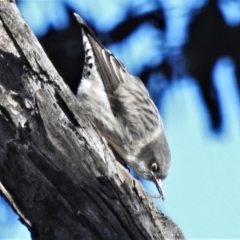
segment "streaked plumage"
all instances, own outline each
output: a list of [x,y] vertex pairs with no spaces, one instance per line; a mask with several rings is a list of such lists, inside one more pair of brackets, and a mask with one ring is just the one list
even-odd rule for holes
[[146,88],[138,78],[130,74],[120,62],[115,57],[110,51],[104,48],[81,17],[76,14],[75,15],[82,28],[83,40],[85,55],[85,60],[82,78],[81,82],[79,86],[77,96],[83,107],[89,114],[92,121],[101,134],[130,167],[141,177],[151,180],[155,182],[162,198],[164,199],[164,194],[161,185],[161,179],[165,178],[168,172],[170,161],[170,153],[166,139],[164,134],[162,121],[157,109],[151,99]]

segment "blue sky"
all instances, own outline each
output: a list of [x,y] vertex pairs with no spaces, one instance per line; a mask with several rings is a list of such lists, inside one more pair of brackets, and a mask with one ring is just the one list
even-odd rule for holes
[[[223,238],[240,238],[239,220],[240,212],[240,194],[238,190],[240,186],[239,176],[240,172],[239,159],[239,146],[240,142],[239,131],[239,104],[237,94],[234,87],[234,81],[231,70],[225,66],[219,64],[216,70],[216,76],[220,80],[218,86],[225,102],[223,111],[228,115],[225,121],[224,133],[218,137],[210,132],[206,116],[201,101],[198,88],[195,84],[186,82],[175,84],[166,96],[164,108],[164,118],[167,137],[169,141],[172,154],[172,164],[170,173],[164,184],[167,199],[164,203],[157,201],[161,209],[179,225],[185,235],[188,239]],[[219,76],[223,71],[225,73]]]
[[[234,72],[234,63],[226,57],[217,61],[213,74],[214,80],[219,91],[224,115],[224,125],[222,135],[217,135],[212,132],[209,126],[208,116],[204,108],[198,87],[193,79],[187,76],[179,81],[174,81],[165,94],[160,108],[168,141],[170,146],[172,157],[172,163],[169,175],[164,182],[164,188],[166,196],[166,201],[155,200],[161,210],[178,224],[187,239],[220,239],[240,238],[240,183],[239,179],[240,173],[239,155],[240,137],[240,126],[239,121],[240,117],[239,98],[237,94]],[[118,45],[113,45],[109,47],[131,72],[137,74],[142,67],[150,62],[155,63],[157,42],[153,41],[156,31],[145,25],[137,30],[130,38]],[[186,28],[189,18],[188,12],[203,5],[205,1],[187,0],[170,0],[161,2],[167,13],[167,35],[164,43],[165,49],[157,55],[158,59],[162,59],[162,53],[174,46],[176,48],[186,40]],[[90,4],[93,1],[73,0],[67,2],[72,5],[76,11],[93,22],[98,28],[106,27],[106,29],[110,29],[125,16],[124,7],[128,4],[128,0],[101,0],[96,4]],[[55,26],[62,22],[61,28],[65,26],[68,20],[60,1],[48,1],[48,8],[44,1],[31,1],[30,7],[35,7],[34,18],[30,15],[31,11],[23,1],[20,9],[36,34],[43,35],[50,25]],[[0,222],[1,226],[0,239],[9,238],[22,238],[29,239],[29,234],[26,229],[9,210],[0,197]],[[226,19],[231,24],[239,23],[238,14],[234,13],[239,10],[238,6],[232,7],[233,1],[229,0],[229,6],[222,4],[222,8]],[[160,79],[152,78],[148,85],[151,94],[156,94],[156,83]],[[136,0],[133,4],[142,4],[142,11],[146,11],[154,7],[149,4],[144,4],[145,0]],[[150,183],[144,180],[144,184],[151,194],[156,193],[156,188]],[[98,21],[95,20],[98,14]],[[141,45],[136,43],[141,41]]]

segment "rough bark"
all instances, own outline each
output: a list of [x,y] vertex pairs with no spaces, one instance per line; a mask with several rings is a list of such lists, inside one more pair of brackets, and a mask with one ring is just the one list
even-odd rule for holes
[[114,156],[105,141],[97,133],[85,114],[81,110],[80,104],[70,90],[65,84],[54,68],[29,28],[22,18],[15,4],[7,1],[0,0],[0,191],[19,215],[23,223],[29,228],[33,239],[127,239],[180,239],[184,238],[179,228],[167,217],[162,215],[137,180],[133,179],[121,164],[115,161]]

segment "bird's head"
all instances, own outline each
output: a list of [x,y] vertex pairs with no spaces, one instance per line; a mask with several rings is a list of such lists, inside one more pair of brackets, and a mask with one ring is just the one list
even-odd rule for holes
[[160,133],[162,134],[154,140],[143,147],[142,147],[140,151],[137,155],[135,161],[131,161],[130,166],[140,177],[153,181],[155,183],[160,194],[160,196],[164,201],[164,194],[162,184],[162,180],[167,176],[170,165],[170,153],[169,149],[164,133]]

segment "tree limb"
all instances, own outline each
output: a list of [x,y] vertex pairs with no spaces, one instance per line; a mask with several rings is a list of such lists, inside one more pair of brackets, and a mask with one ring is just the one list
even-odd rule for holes
[[33,239],[133,239],[180,239],[184,238],[179,228],[167,217],[163,216],[155,206],[138,181],[132,178],[126,170],[115,159],[105,140],[99,136],[85,114],[81,110],[80,104],[58,74],[29,28],[22,18],[15,4],[0,0],[0,7],[0,191],[19,215],[23,223],[28,226]]

